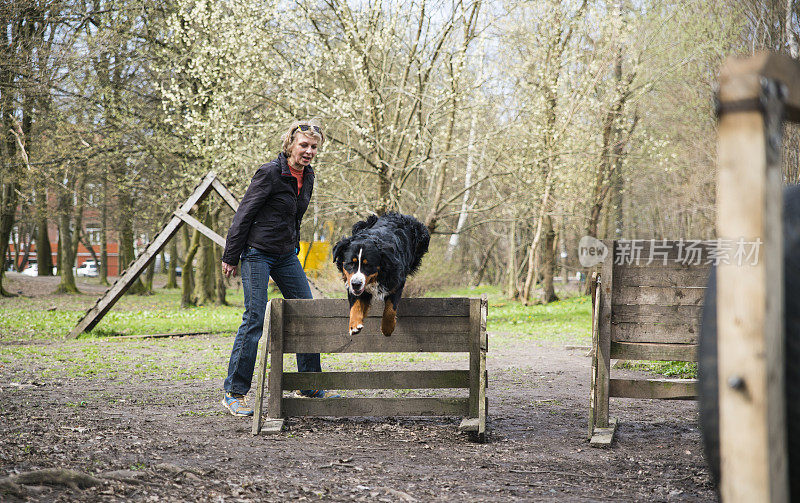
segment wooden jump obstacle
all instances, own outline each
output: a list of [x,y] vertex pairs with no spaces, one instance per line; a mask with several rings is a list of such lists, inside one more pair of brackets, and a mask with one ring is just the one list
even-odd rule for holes
[[784,372],[783,284],[782,175],[783,120],[800,124],[800,63],[786,56],[764,52],[747,59],[730,58],[720,71],[718,96],[718,152],[717,231],[720,238],[735,239],[742,237],[761,240],[763,244],[757,263],[721,265],[717,272],[717,323],[720,465],[720,494],[723,502],[763,502],[784,503],[789,501],[788,464]]
[[[406,298],[399,303],[397,327],[389,338],[380,333],[382,302],[375,302],[361,332],[352,336],[348,335],[349,306],[346,299],[271,299],[268,304],[260,358],[256,373],[258,378],[252,433],[256,435],[260,432],[276,433],[282,430],[284,417],[296,416],[463,416],[460,430],[474,433],[480,442],[484,440],[487,411],[486,389],[487,385],[486,354],[488,344],[486,332],[487,298]],[[469,355],[469,370],[379,371],[302,373],[283,371],[284,353],[317,353],[462,352]],[[284,396],[284,391],[304,389],[433,389],[438,388],[468,388],[469,397],[397,397],[308,399]],[[262,419],[265,389],[269,390],[266,423]],[[268,357],[271,365],[268,381],[265,387]]]
[[[184,203],[175,210],[172,217],[144,250],[127,268],[116,281],[96,302],[83,316],[69,334],[69,338],[76,338],[86,331],[92,330],[103,317],[125,293],[133,283],[145,270],[169,241],[179,230],[183,224],[187,224],[196,229],[220,247],[225,248],[225,238],[221,236],[191,215],[191,211],[212,192],[216,192],[234,212],[238,209],[239,203],[235,197],[217,177],[214,172],[209,172],[199,183]],[[309,285],[315,299],[323,296],[310,280]]]
[[631,379],[611,378],[611,359],[697,362],[697,347],[705,288],[710,271],[709,262],[714,243],[688,240],[673,241],[659,240],[617,240],[603,242],[609,251],[600,272],[593,277],[593,304],[589,423],[588,434],[593,446],[610,445],[618,422],[609,418],[609,397],[644,399],[696,399],[696,379]]

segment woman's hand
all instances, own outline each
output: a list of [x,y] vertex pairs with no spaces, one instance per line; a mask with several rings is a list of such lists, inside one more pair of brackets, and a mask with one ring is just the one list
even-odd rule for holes
[[224,262],[222,262],[222,271],[224,275],[226,278],[235,277],[237,274],[238,270],[238,266],[233,266]]

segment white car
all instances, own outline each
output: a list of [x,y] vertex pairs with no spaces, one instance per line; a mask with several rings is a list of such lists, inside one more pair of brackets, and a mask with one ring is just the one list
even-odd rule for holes
[[22,271],[22,273],[21,274],[29,276],[38,276],[38,265],[37,263],[33,263],[29,265]]
[[76,277],[98,277],[98,269],[96,263],[93,261],[87,261],[76,269]]

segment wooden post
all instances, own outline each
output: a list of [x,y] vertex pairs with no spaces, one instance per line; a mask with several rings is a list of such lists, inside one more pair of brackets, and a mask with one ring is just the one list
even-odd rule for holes
[[271,308],[269,342],[271,357],[271,365],[268,386],[269,390],[268,417],[271,419],[283,419],[283,414],[282,405],[283,393],[282,378],[283,380],[284,338],[284,299],[275,298],[271,300]]
[[[717,274],[717,326],[721,493],[723,502],[788,502],[787,448],[785,414],[783,344],[783,288],[781,166],[781,115],[784,110],[785,85],[792,85],[789,95],[796,101],[800,95],[800,65],[788,58],[764,53],[747,60],[729,60],[721,71],[719,92],[717,226],[719,238],[760,244],[754,258],[741,261],[733,257],[719,266]],[[800,103],[790,103],[789,113],[796,114]]]
[[600,304],[599,300],[601,289],[598,288],[599,282],[599,276],[597,272],[593,272],[591,279],[592,317],[592,335],[590,373],[590,397],[589,410],[588,437],[590,440],[594,432],[596,409],[596,395],[598,360],[598,334],[599,312]]
[[481,333],[480,329],[481,309],[481,299],[474,298],[470,300],[470,336],[469,340],[470,356],[470,369],[469,380],[470,384],[469,405],[469,417],[474,418],[479,417],[479,393],[481,378],[480,379]]
[[261,419],[263,407],[263,400],[265,389],[265,382],[267,366],[267,360],[269,352],[270,331],[273,329],[272,310],[273,301],[269,301],[267,306],[264,329],[262,333],[261,346],[261,353],[257,370],[257,383],[255,404],[252,429],[252,434],[256,435],[260,432],[262,423]]
[[600,301],[598,325],[598,338],[596,352],[597,363],[595,401],[595,427],[609,428],[609,396],[610,362],[611,322],[611,305],[613,281],[613,265],[615,258],[615,240],[604,241],[609,251],[608,255],[602,265],[599,302]]
[[486,389],[488,385],[488,371],[486,365],[486,359],[488,348],[488,339],[486,331],[488,312],[488,296],[484,293],[479,300],[480,309],[479,322],[479,345],[480,349],[479,366],[478,407],[478,430],[477,434],[479,442],[485,442],[485,435],[488,400],[486,396]]

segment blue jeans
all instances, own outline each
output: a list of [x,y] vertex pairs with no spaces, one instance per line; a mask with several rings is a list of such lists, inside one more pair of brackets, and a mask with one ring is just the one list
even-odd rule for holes
[[[241,257],[241,273],[245,304],[245,312],[234,342],[229,364],[228,375],[224,382],[225,392],[247,394],[250,389],[257,355],[258,343],[262,335],[268,296],[268,280],[271,275],[284,297],[288,299],[297,298],[308,299],[312,298],[307,278],[299,261],[295,254],[275,255],[268,254],[252,247],[247,247]],[[298,372],[321,372],[320,353],[296,353]]]

